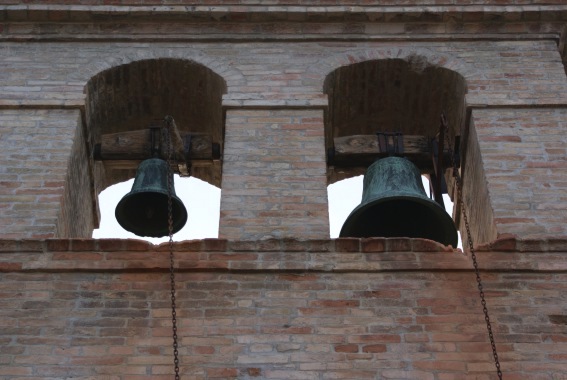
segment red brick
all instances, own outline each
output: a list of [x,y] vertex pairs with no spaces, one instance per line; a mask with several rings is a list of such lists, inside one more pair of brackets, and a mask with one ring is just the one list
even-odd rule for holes
[[258,259],[258,254],[254,253],[230,253],[216,254],[214,253],[209,255],[209,260],[216,261],[254,261]]
[[70,249],[71,243],[70,245],[70,240],[64,239],[47,239],[46,242],[46,247],[48,251],[66,251]]
[[387,250],[390,252],[403,251],[410,252],[412,249],[412,239],[406,238],[388,238],[387,240],[386,238]]
[[361,303],[357,300],[315,300],[309,302],[309,306],[312,307],[330,307],[337,308],[346,307],[344,308],[358,307]]
[[98,242],[99,249],[102,251],[123,251],[126,240],[122,239],[99,239]]
[[5,272],[18,271],[22,269],[22,264],[20,263],[12,263],[0,262],[0,272]]
[[204,248],[202,248],[206,251],[218,251],[223,252],[227,250],[227,240],[223,239],[203,239],[204,244]]
[[401,336],[392,334],[370,334],[366,335],[353,335],[348,337],[348,341],[352,343],[368,343],[372,342],[387,343],[397,343],[401,342]]
[[256,241],[230,241],[229,240],[228,245],[229,250],[234,251],[256,251],[256,247],[257,243]]
[[234,378],[238,376],[238,370],[235,368],[210,368],[206,369],[207,378]]
[[125,241],[125,249],[129,251],[147,251],[152,249],[153,248],[153,244],[149,243],[149,242],[137,240],[129,239]]
[[512,251],[516,250],[516,236],[508,234],[504,236],[499,236],[498,239],[491,243],[491,246],[492,250],[499,251]]
[[335,240],[335,248],[337,252],[360,252],[360,239],[356,238],[339,238]]
[[104,256],[100,253],[88,253],[82,252],[78,253],[74,252],[57,253],[57,252],[52,254],[52,260],[88,260],[86,261],[95,260],[100,261]]
[[362,347],[362,351],[368,353],[377,353],[386,352],[387,350],[387,346],[382,344],[376,344],[372,345],[366,345]]
[[447,251],[447,247],[440,243],[431,240],[423,239],[418,239],[416,238],[411,240],[412,246],[412,252],[442,252]]
[[364,252],[384,252],[386,248],[386,239],[384,238],[371,238],[369,239],[362,239],[361,242],[361,251]]
[[334,246],[333,241],[328,239],[324,239],[326,240],[309,240],[305,242],[305,248],[307,252],[329,252],[333,250]]
[[311,274],[282,274],[277,276],[279,280],[280,279],[286,281],[292,281],[311,282],[316,281],[321,277],[317,274],[309,273]]
[[[174,242],[173,247],[174,252],[199,252],[204,251],[204,240],[189,240],[187,241]],[[155,250],[159,252],[169,252],[170,249],[169,242],[165,242],[160,244]]]
[[335,352],[355,353],[359,351],[359,349],[358,345],[354,344],[348,344],[346,345],[336,345],[334,346]]
[[[44,245],[44,241],[22,239],[22,240],[19,241],[19,251],[24,252],[43,252],[45,249]],[[0,252],[2,250],[1,246],[0,248]]]
[[94,239],[72,239],[71,241],[70,239],[71,246],[74,251],[90,251],[97,250],[97,245],[98,241]]
[[19,251],[20,243],[18,240],[0,240],[0,252],[17,252]]
[[299,240],[295,239],[288,238],[286,239],[282,239],[282,250],[292,252],[302,252],[306,251],[306,245],[304,241]]
[[279,327],[262,327],[260,332],[267,334],[312,334],[314,331],[312,327],[306,326],[293,326],[285,327],[285,326],[281,328]]
[[262,251],[280,251],[281,249],[281,241],[276,239],[270,239],[266,240],[263,240],[257,241],[257,250],[261,252]]
[[247,368],[246,371],[247,374],[252,377],[258,377],[262,375],[262,371],[261,368]]
[[194,347],[195,353],[200,354],[213,354],[215,351],[215,347],[211,346],[197,346],[199,347]]

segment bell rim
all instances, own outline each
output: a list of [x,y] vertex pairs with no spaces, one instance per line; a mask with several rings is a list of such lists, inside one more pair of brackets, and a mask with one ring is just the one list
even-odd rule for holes
[[[455,249],[458,244],[458,231],[452,218],[442,207],[433,200],[425,196],[413,194],[411,195],[404,195],[398,192],[396,195],[388,195],[360,204],[352,210],[344,222],[339,235],[340,238],[353,237],[345,234],[352,230],[353,219],[364,210],[379,204],[394,200],[409,200],[426,206],[437,215],[441,217],[443,226],[445,227],[449,226],[451,230],[450,236],[442,241],[436,241],[447,246],[451,244]],[[437,240],[425,238],[418,238],[435,241]],[[381,237],[383,236],[368,236],[371,237]],[[387,238],[391,237],[383,237]]]
[[[155,234],[149,234],[140,231],[136,228],[126,228],[134,225],[130,223],[123,223],[118,217],[119,211],[128,206],[124,205],[134,196],[143,193],[139,191],[131,191],[122,198],[118,203],[115,209],[115,217],[119,224],[123,229],[136,235],[136,236],[145,237],[158,238],[168,236],[169,232],[168,230],[160,230]],[[177,204],[177,208],[181,213],[180,217],[174,222],[172,232],[174,234],[180,231],[184,227],[187,222],[188,216],[187,209],[179,197],[172,193],[171,197],[173,202]],[[158,193],[158,195],[167,197],[169,195]]]

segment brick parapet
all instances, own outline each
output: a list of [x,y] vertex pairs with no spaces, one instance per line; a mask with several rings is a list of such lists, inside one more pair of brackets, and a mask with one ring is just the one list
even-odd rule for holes
[[[340,238],[325,240],[274,239],[259,241],[243,241],[219,239],[210,239],[176,242],[173,246],[176,257],[176,267],[180,272],[191,271],[330,272],[462,271],[472,271],[470,257],[462,252],[429,240],[397,238]],[[81,272],[166,271],[169,267],[168,253],[170,244],[155,245],[141,240],[111,239],[58,239],[22,240],[0,240],[0,272]],[[507,235],[491,243],[478,246],[477,253],[480,269],[484,271],[506,272],[511,271],[567,271],[567,240],[556,238],[537,240],[522,240]]]

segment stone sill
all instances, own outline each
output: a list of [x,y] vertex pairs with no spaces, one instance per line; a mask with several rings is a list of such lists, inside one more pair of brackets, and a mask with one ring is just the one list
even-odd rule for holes
[[[385,238],[358,239],[353,237],[324,240],[309,240],[279,239],[256,241],[230,241],[223,239],[208,239],[177,242],[173,244],[177,271],[230,271],[355,272],[416,271],[473,271],[471,259],[461,251],[425,239]],[[169,267],[169,243],[155,245],[141,240],[119,239],[47,239],[43,240],[0,240],[0,272],[83,272],[167,271]],[[505,236],[489,244],[478,247],[477,256],[482,271],[547,271],[558,272],[567,271],[567,239],[554,238],[538,240],[520,240],[510,236]]]
[[433,6],[317,6],[261,5],[222,5],[224,1],[219,1],[220,6],[164,5],[149,6],[63,5],[10,5],[0,6],[0,21],[17,22],[25,22],[32,21],[57,23],[94,21],[92,22],[121,21],[157,21],[176,20],[204,22],[261,22],[268,21],[319,22],[366,22],[506,22],[563,21],[567,20],[567,5],[547,5],[501,6],[497,5]]

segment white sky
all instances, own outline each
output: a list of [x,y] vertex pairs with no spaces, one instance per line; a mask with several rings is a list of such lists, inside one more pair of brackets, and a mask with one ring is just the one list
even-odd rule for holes
[[[181,178],[175,174],[175,185],[176,195],[183,201],[188,213],[187,225],[172,237],[176,241],[218,237],[218,232],[220,208],[220,189],[196,178]],[[167,241],[169,237],[156,238],[139,237],[123,229],[116,220],[114,213],[117,204],[123,196],[131,190],[133,179],[117,184],[106,189],[99,195],[101,218],[100,228],[93,231],[93,238],[129,238],[146,240],[156,244]],[[330,226],[330,238],[337,238],[344,222],[352,210],[360,204],[362,198],[363,176],[358,176],[332,184],[328,187]],[[453,205],[447,194],[443,196],[447,211],[451,216]],[[427,179],[424,179],[424,188],[428,191]],[[459,233],[459,247],[462,246]]]

